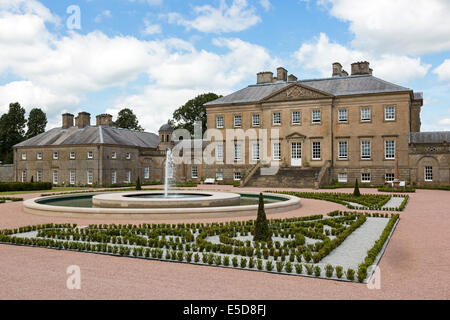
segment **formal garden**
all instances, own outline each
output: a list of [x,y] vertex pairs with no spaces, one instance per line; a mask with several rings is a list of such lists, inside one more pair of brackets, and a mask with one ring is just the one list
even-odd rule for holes
[[231,268],[349,281],[366,282],[370,276],[373,265],[376,265],[399,218],[399,214],[377,213],[365,213],[346,211],[334,211],[325,216],[319,215],[292,218],[267,220],[261,194],[257,220],[208,223],[147,224],[92,224],[88,226],[78,226],[74,224],[47,224],[0,230],[0,243],[40,247],[61,250],[68,250],[102,254]]

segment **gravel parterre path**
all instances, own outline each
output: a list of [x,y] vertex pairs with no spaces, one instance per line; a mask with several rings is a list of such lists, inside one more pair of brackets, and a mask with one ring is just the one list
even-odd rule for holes
[[[401,219],[379,264],[381,271],[381,290],[371,290],[362,284],[326,280],[193,265],[106,256],[92,254],[5,245],[0,245],[0,299],[258,299],[450,299],[450,243],[448,234],[450,229],[450,191],[418,190],[411,196],[405,211],[400,213]],[[59,223],[69,222],[84,225],[91,223],[139,223],[144,221],[133,220],[127,221],[123,220],[117,221],[41,217],[23,213],[21,202],[0,204],[0,228],[5,228],[50,222]],[[276,216],[281,217],[306,216],[319,213],[325,214],[335,209],[349,210],[344,206],[329,202],[302,198],[302,208]],[[66,285],[67,277],[66,270],[68,265],[80,265],[82,279],[81,290],[67,290]],[[353,192],[351,188],[332,190],[328,192]],[[361,193],[377,193],[376,189],[361,189]],[[218,189],[218,186],[202,186],[199,188]],[[25,199],[40,195],[26,194]],[[220,186],[222,190],[233,188],[228,186]],[[233,218],[232,220],[245,220],[245,218]],[[248,190],[267,190],[263,189],[248,188]],[[301,191],[315,191],[303,188]]]

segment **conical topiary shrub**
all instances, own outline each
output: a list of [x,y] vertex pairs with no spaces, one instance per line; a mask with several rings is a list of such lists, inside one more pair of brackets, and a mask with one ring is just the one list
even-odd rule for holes
[[139,175],[136,182],[136,190],[142,190],[141,183]]
[[256,241],[267,241],[265,242],[271,241],[271,234],[266,216],[266,214],[264,208],[264,200],[263,195],[264,194],[260,193],[259,198],[259,203],[257,217],[255,225],[255,229],[254,236],[253,240]]
[[357,178],[355,181],[355,185],[353,195],[359,197],[361,195],[359,189],[358,182]]

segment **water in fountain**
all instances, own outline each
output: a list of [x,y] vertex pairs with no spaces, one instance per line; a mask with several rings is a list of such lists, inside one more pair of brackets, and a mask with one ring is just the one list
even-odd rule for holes
[[164,191],[164,197],[166,197],[166,199],[169,195],[169,190],[170,180],[168,179],[171,179],[173,174],[173,162],[171,149],[167,149],[166,153],[165,172]]

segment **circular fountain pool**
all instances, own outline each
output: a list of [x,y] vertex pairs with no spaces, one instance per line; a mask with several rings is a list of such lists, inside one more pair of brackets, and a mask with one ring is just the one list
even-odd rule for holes
[[[200,218],[212,218],[256,215],[258,204],[258,193],[254,192],[236,193],[226,192],[192,191],[170,191],[170,197],[165,198],[161,191],[145,191],[102,193],[78,194],[51,196],[31,199],[24,202],[24,208],[26,212],[39,215],[92,218],[115,218],[164,220],[169,219]],[[270,214],[294,210],[300,206],[300,199],[293,196],[278,194],[264,193],[265,213]]]

